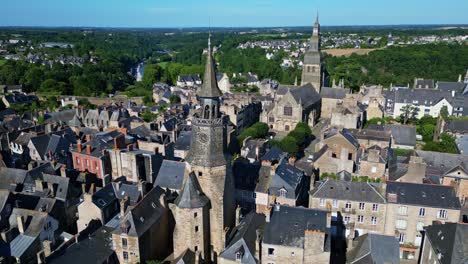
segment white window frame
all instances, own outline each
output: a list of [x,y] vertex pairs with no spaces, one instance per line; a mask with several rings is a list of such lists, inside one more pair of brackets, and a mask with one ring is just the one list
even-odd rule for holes
[[448,211],[444,209],[440,209],[437,213],[437,218],[440,219],[447,219],[448,217]]
[[404,219],[397,219],[395,225],[396,229],[400,229],[405,230],[407,227],[407,221]]
[[372,207],[372,211],[377,212],[379,208],[379,205],[377,204],[373,204]]
[[359,204],[359,210],[362,210],[360,211],[365,210],[365,203],[361,202]]
[[357,218],[357,222],[359,223],[363,223],[364,221],[364,216],[362,215],[358,215]]
[[319,202],[321,207],[324,207],[326,204],[326,200],[324,198],[320,198],[320,202]]
[[408,215],[408,207],[406,206],[399,206],[398,209],[398,215],[402,215],[404,216]]
[[425,207],[424,209],[423,207],[419,209],[419,217],[425,217]]
[[378,223],[377,218],[378,217],[373,216],[371,218],[371,224],[373,225],[377,225],[377,221]]

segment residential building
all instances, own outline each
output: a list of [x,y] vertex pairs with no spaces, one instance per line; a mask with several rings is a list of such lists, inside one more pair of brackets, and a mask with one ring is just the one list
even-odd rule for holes
[[365,264],[369,263],[380,264],[400,264],[399,251],[399,246],[398,242],[394,236],[389,236],[369,233],[355,238],[348,246],[347,258],[346,263],[349,264]]
[[313,209],[309,209],[301,207],[291,207],[283,205],[274,205],[271,216],[267,215],[267,222],[265,226],[262,243],[261,254],[261,259],[262,263],[329,263],[330,259],[331,240],[330,223],[327,216],[327,212]]
[[350,236],[353,237],[355,232],[358,236],[369,233],[384,233],[386,222],[386,202],[381,186],[365,182],[350,182],[338,180],[339,181],[327,179],[323,182],[318,183],[310,192],[309,199],[309,208],[331,211],[334,216],[340,214],[346,229],[346,237]]
[[419,250],[422,240],[421,232],[425,226],[431,225],[433,221],[446,222],[457,222],[460,217],[460,202],[453,187],[449,186],[426,184],[421,184],[387,181],[386,192],[387,206],[386,215],[385,234],[396,236],[400,244],[400,258],[405,259],[414,260],[418,258]]

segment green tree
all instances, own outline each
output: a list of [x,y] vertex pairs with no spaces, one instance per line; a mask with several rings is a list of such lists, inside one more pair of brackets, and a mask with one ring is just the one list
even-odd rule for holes
[[299,148],[298,144],[295,138],[291,136],[286,136],[281,140],[280,145],[281,149],[291,155],[297,155]]
[[444,120],[448,120],[449,114],[447,106],[443,106],[440,111],[440,114]]
[[401,114],[400,118],[402,119],[402,123],[405,124],[407,124],[410,119],[415,119],[420,109],[418,107],[410,105],[405,105],[400,109],[401,113]]
[[435,125],[429,123],[419,126],[418,125],[417,132],[423,137],[423,141],[428,142],[433,140],[434,131],[435,129]]
[[170,96],[169,101],[170,99],[170,104],[179,104],[181,102],[181,98],[177,95],[174,94]]

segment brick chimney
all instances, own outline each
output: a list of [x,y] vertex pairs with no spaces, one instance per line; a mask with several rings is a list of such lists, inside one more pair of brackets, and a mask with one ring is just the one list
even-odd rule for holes
[[91,145],[87,144],[89,145],[86,145],[86,152],[89,156],[91,153]]
[[81,152],[82,150],[82,145],[81,140],[78,140],[77,143],[77,148],[78,152],[82,153]]

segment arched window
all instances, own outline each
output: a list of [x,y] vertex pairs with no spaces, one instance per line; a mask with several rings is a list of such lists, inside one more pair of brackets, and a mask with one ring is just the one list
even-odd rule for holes
[[209,107],[207,104],[205,107],[204,114],[204,118],[207,119],[209,118]]

